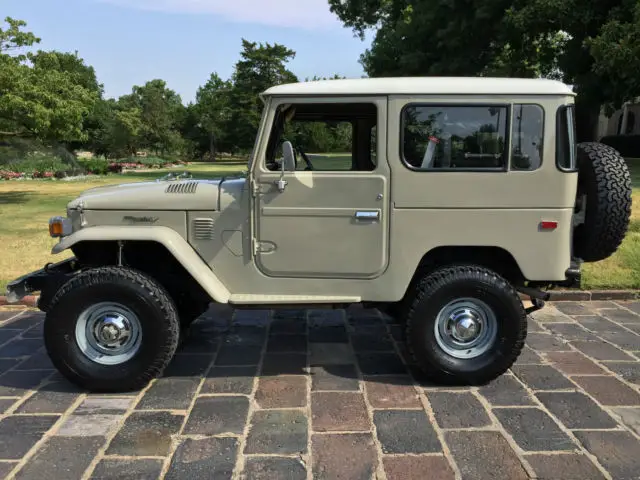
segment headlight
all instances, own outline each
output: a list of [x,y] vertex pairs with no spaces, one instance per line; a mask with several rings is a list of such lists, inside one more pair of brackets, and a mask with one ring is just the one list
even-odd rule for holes
[[49,230],[50,236],[55,238],[67,236],[72,233],[72,224],[70,219],[60,216],[52,217],[49,221]]

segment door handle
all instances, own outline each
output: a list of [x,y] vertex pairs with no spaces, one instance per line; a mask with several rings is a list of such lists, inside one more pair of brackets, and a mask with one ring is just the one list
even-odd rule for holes
[[380,216],[380,212],[378,211],[356,211],[355,215],[355,219],[360,221],[364,221],[366,220],[371,221],[375,221],[379,220]]

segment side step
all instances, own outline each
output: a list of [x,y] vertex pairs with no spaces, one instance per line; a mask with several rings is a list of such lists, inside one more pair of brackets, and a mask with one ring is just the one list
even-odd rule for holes
[[235,294],[230,296],[229,303],[237,306],[248,305],[316,305],[350,304],[361,303],[361,297],[351,296],[324,296],[302,295],[263,295],[241,294]]

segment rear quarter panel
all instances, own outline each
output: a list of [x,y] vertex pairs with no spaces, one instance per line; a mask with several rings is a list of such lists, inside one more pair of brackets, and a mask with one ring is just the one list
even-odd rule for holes
[[[556,166],[555,157],[556,150],[555,137],[556,111],[562,105],[573,102],[572,97],[550,96],[528,96],[503,98],[499,96],[466,98],[459,96],[431,98],[427,96],[396,96],[389,99],[389,129],[388,156],[392,171],[392,183],[391,260],[417,264],[425,253],[440,246],[489,246],[503,248],[512,254],[527,280],[563,280],[571,259],[572,214],[576,196],[577,174],[561,172]],[[407,167],[403,161],[401,145],[402,111],[405,106],[412,103],[423,104],[431,103],[464,105],[481,104],[538,104],[544,108],[544,138],[542,152],[542,165],[534,171],[415,171]],[[552,231],[543,231],[539,227],[541,221],[557,221],[559,227]],[[511,152],[511,139],[509,134],[507,148]]]

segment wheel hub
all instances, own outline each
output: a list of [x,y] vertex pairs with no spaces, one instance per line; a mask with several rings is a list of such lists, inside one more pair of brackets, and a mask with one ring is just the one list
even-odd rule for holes
[[482,301],[474,298],[461,298],[448,303],[438,314],[434,327],[435,338],[442,350],[452,357],[462,359],[469,359],[477,357],[489,350],[497,337],[497,320],[492,308]]
[[452,334],[455,339],[461,342],[469,342],[477,338],[481,330],[481,321],[475,313],[466,308],[463,312],[457,314],[453,314],[450,318],[453,325]]
[[109,314],[105,314],[102,318],[98,318],[95,323],[94,336],[98,345],[104,348],[116,348],[120,347],[130,339],[132,331],[131,324],[128,319],[121,315],[113,316]]
[[141,345],[142,333],[140,323],[137,316],[132,311],[120,304],[104,302],[90,306],[79,316],[76,325],[76,343],[84,355],[95,362],[104,365],[117,365],[125,362],[132,358],[138,351]]

